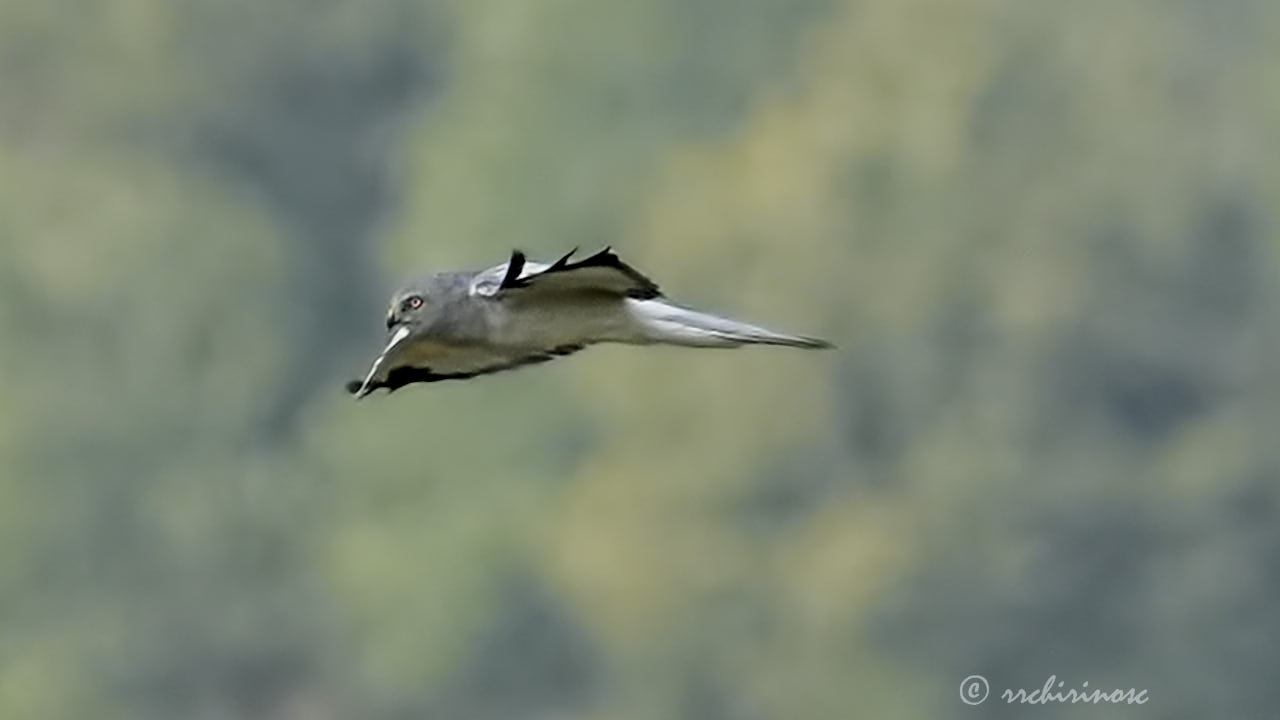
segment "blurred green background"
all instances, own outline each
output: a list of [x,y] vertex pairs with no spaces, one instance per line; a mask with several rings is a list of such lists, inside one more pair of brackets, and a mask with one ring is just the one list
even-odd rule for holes
[[[954,717],[1275,717],[1280,701],[1280,283],[1280,5],[1267,0],[540,0],[275,0],[2,1],[0,14],[0,719],[346,719],[771,720]],[[340,389],[378,350],[387,295],[418,270],[492,266],[517,246],[540,258],[610,244],[682,302],[838,343],[834,353],[600,348],[545,367],[352,402]],[[956,687],[973,672],[1000,688],[1039,688],[1051,673],[1073,686],[1148,688],[1145,707],[965,707]]]

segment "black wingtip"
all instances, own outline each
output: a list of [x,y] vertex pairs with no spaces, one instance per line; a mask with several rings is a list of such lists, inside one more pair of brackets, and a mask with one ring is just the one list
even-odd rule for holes
[[347,392],[354,396],[354,400],[360,400],[371,394],[376,390],[382,388],[387,388],[390,392],[395,389],[377,381],[366,386],[362,381],[356,380],[348,381],[344,386]]
[[526,260],[525,254],[520,249],[513,249],[507,268],[506,272],[500,284],[501,288],[509,288],[518,286],[519,282],[518,280],[523,270]]
[[626,296],[635,299],[646,300],[658,298],[663,296],[661,291],[657,284],[630,266],[623,262],[613,250],[612,246],[606,246],[597,252],[565,269],[571,269],[581,267],[609,267],[616,268],[637,283],[637,286],[627,291]]
[[560,270],[566,267],[571,257],[578,252],[579,247],[575,245],[572,249],[560,258],[548,268],[548,271]]

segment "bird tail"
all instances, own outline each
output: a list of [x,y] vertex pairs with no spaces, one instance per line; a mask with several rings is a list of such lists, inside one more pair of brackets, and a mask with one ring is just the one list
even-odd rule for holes
[[638,326],[639,342],[667,344],[694,347],[720,348],[735,347],[747,344],[763,344],[815,349],[832,348],[830,343],[820,339],[776,332],[757,326],[681,307],[662,299],[640,300],[630,298],[627,302],[631,314]]

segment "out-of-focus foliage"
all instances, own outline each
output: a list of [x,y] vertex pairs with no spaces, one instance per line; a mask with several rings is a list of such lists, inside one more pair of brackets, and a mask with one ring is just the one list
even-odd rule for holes
[[[1280,7],[1268,2],[929,0],[410,2],[118,0],[102,3],[5,3],[0,10],[0,704],[3,719],[600,718],[610,720],[972,716],[955,692],[961,677],[982,672],[996,688],[1038,688],[1051,673],[1075,686],[1149,688],[1151,701],[1126,717],[1261,717],[1275,712],[1280,651],[1280,450],[1280,261]],[[682,300],[838,342],[832,353],[601,348],[547,367],[350,403],[339,387],[377,349],[383,295],[409,271],[494,264],[514,245],[541,256],[610,242]],[[1043,717],[1078,717],[1079,707],[1036,707]],[[1025,715],[991,699],[984,714]]]

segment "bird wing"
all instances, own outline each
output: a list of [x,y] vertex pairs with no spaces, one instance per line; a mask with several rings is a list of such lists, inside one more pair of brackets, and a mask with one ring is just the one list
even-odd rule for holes
[[582,260],[570,261],[577,249],[571,251],[552,264],[529,262],[521,251],[514,250],[508,262],[481,272],[471,284],[470,291],[472,295],[493,298],[544,292],[599,292],[641,299],[661,298],[661,292],[654,282],[621,260],[608,247]]
[[384,369],[381,355],[364,382],[354,381],[347,384],[348,391],[360,398],[379,388],[392,392],[408,384],[464,379],[513,369],[526,365],[546,362],[582,350],[584,345],[562,345],[547,350],[529,351],[511,355],[504,355],[492,349],[478,348],[451,348],[430,344],[415,344],[408,347]]
[[376,357],[363,381],[353,381],[347,384],[347,389],[358,397],[362,397],[372,391],[379,377],[386,375],[387,371],[385,367],[393,353],[408,337],[410,333],[409,328],[399,327],[390,337],[382,352]]

